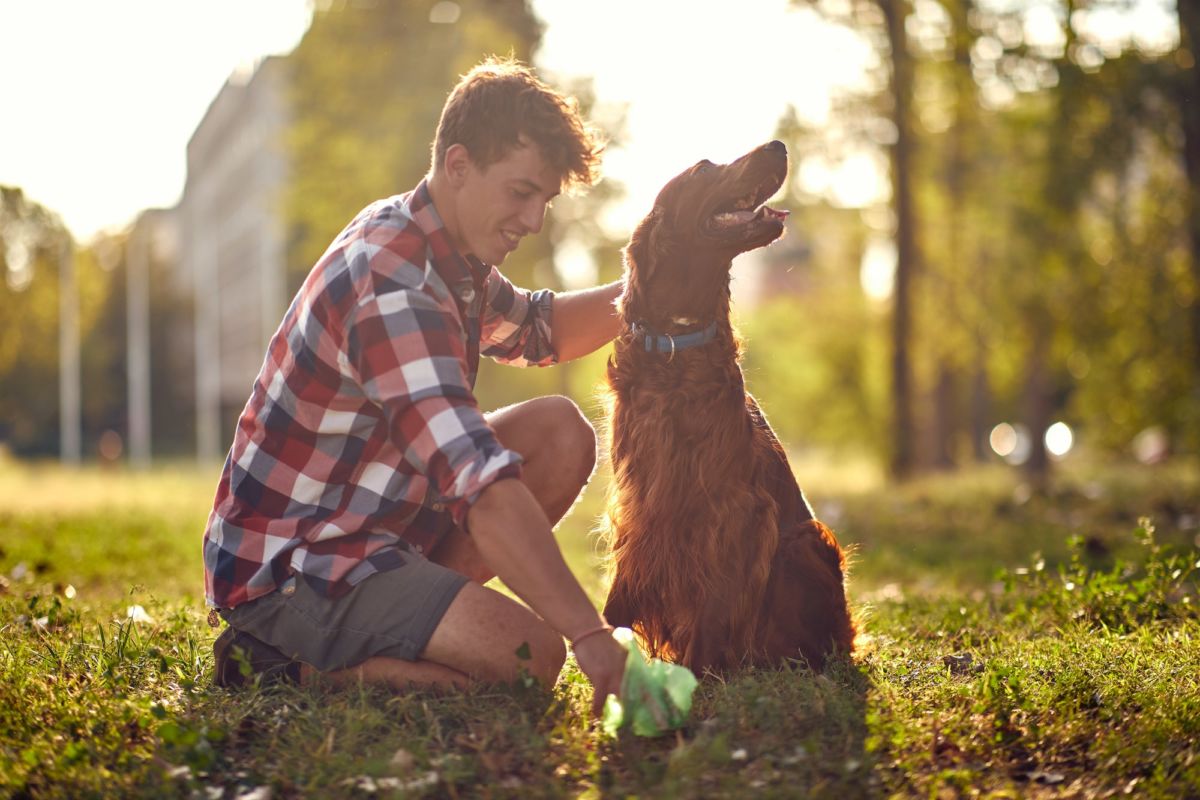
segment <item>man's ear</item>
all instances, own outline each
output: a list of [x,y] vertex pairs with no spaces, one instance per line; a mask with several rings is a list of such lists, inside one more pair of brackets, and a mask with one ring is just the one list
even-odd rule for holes
[[456,188],[461,188],[467,177],[470,170],[473,166],[470,154],[466,146],[460,143],[454,143],[447,149],[442,165],[449,182]]

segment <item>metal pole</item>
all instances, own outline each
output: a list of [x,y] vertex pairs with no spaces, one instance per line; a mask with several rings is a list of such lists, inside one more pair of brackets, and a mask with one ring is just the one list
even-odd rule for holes
[[151,433],[149,311],[148,224],[146,216],[142,216],[132,230],[127,252],[127,361],[129,452],[131,466],[141,469],[149,466]]
[[219,331],[217,325],[217,283],[214,248],[208,237],[204,235],[195,244],[195,271],[194,275],[196,380],[197,424],[197,457],[202,462],[213,462],[219,457],[219,401]]
[[73,242],[68,238],[64,244],[60,256],[59,363],[60,423],[60,457],[63,463],[75,465],[81,461],[81,414],[79,312],[78,293],[75,277],[74,252]]

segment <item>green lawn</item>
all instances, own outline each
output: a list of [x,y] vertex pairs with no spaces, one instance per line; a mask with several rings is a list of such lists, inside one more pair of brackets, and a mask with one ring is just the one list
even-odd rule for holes
[[[571,663],[556,686],[483,689],[457,695],[291,687],[229,691],[211,688],[211,639],[201,596],[200,535],[218,470],[162,466],[147,474],[0,463],[0,797],[178,796],[615,797],[1200,797],[1200,617],[1197,613],[1200,466],[1064,468],[1045,495],[1031,494],[1010,471],[994,467],[887,488],[871,468],[797,457],[794,465],[815,507],[855,552],[850,590],[865,631],[857,654],[816,676],[799,667],[703,680],[688,726],[664,739],[605,738],[589,723],[587,685]],[[591,531],[602,505],[602,473],[558,533],[565,552],[598,604],[604,596],[598,545]]]

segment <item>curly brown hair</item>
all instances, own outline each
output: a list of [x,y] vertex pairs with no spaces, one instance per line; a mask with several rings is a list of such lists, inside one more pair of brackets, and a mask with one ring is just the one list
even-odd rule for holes
[[464,145],[477,166],[484,168],[502,159],[514,149],[529,142],[537,145],[544,160],[562,176],[564,188],[592,185],[597,178],[601,154],[605,145],[600,134],[581,119],[577,99],[562,94],[540,81],[529,67],[510,57],[493,56],[478,64],[463,76],[450,94],[442,111],[432,149],[435,168],[442,163],[450,146],[456,143]]

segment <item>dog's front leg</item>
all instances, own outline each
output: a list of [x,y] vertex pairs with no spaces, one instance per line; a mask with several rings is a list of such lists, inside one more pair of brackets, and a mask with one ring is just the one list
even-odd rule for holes
[[722,598],[714,595],[705,600],[694,620],[690,638],[680,653],[680,661],[699,676],[707,669],[720,670],[728,666],[728,661],[731,655],[728,651],[730,642],[728,608]]
[[627,627],[632,628],[636,619],[634,605],[625,585],[619,574],[615,577],[609,592],[603,612],[604,619],[613,627]]

